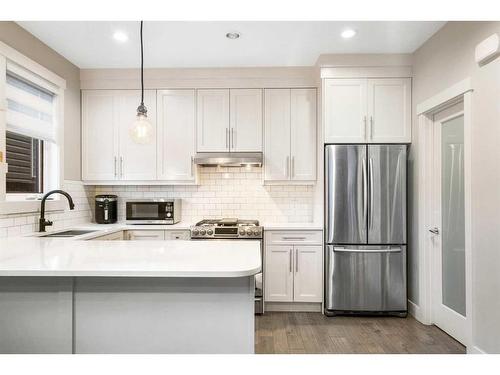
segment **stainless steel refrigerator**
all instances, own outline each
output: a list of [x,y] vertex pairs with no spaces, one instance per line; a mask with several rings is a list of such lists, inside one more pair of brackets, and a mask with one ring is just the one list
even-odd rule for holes
[[382,313],[406,316],[407,308],[407,272],[406,268],[407,250],[407,145],[391,144],[393,145],[325,145],[325,296],[325,314],[330,315],[343,314],[347,313],[376,314]]

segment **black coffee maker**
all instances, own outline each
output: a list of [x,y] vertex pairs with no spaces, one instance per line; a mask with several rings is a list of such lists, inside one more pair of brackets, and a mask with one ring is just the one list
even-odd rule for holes
[[101,224],[109,224],[117,222],[117,205],[118,197],[115,195],[95,195],[95,219],[96,223]]

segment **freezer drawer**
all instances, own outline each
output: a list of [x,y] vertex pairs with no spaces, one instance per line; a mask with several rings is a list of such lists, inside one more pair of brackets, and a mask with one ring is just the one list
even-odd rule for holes
[[325,310],[349,312],[399,312],[406,311],[407,307],[406,278],[406,246],[339,246],[327,245],[326,268]]

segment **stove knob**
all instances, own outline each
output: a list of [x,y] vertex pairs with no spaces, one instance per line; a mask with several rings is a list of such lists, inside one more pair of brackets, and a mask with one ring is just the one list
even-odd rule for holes
[[208,231],[207,229],[207,234],[210,235],[214,234],[213,233],[213,230],[209,229]]
[[201,235],[205,235],[206,233],[206,232],[203,228],[200,232]]
[[251,235],[252,233],[253,232],[249,229],[247,229],[246,232],[247,235]]
[[166,217],[170,218],[172,216],[171,212],[167,212],[166,215]]
[[193,235],[198,235],[199,233],[200,232],[196,229],[195,229],[191,232],[193,232]]
[[245,230],[244,229],[240,229],[239,234],[241,235],[245,235]]
[[254,230],[253,233],[255,236],[259,235],[259,231],[258,230]]

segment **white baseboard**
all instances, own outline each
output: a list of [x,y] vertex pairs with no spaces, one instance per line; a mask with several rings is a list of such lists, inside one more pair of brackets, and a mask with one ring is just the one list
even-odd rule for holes
[[408,300],[408,310],[409,314],[415,318],[418,321],[424,324],[429,324],[425,321],[422,310],[419,305],[416,304],[410,300]]
[[487,352],[483,351],[483,350],[476,346],[472,345],[473,346],[467,347],[467,354],[487,354]]
[[309,312],[322,312],[322,303],[313,303],[291,302],[265,302],[264,306],[266,312]]

